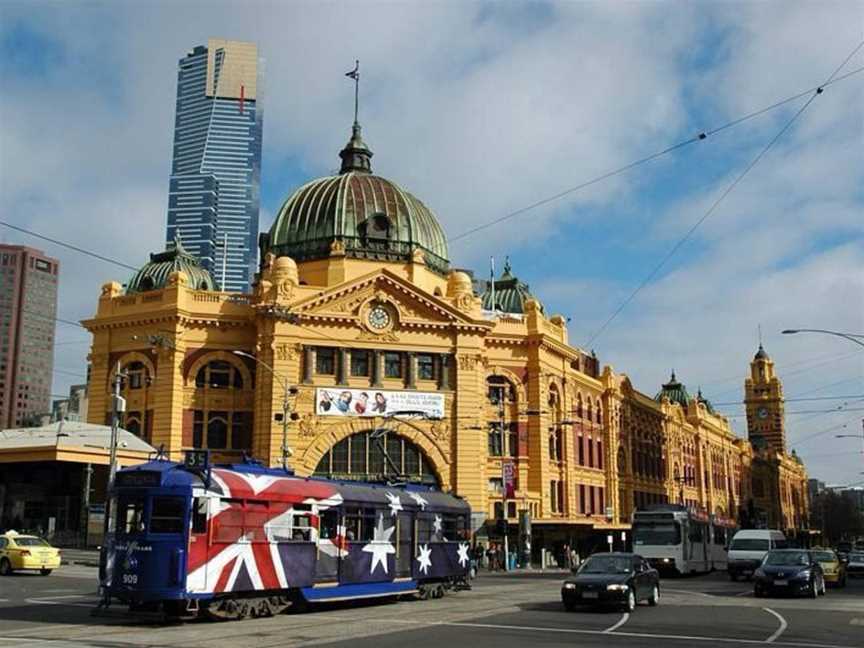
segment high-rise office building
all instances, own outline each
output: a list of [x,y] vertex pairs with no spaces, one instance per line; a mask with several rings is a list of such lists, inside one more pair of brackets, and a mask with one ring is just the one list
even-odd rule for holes
[[28,424],[37,416],[50,413],[55,323],[59,264],[57,260],[29,247],[0,244],[0,428],[20,427]]
[[169,188],[168,223],[166,237],[170,243],[179,238],[186,249],[199,258],[223,290],[247,292],[256,266],[262,138],[262,113],[259,101],[259,62],[256,44],[210,38],[206,46],[197,46],[179,62],[172,170]]

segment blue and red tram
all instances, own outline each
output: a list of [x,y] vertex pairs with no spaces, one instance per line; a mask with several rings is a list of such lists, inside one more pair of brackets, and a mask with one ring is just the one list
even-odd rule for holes
[[100,565],[100,591],[104,601],[121,600],[133,609],[158,610],[172,616],[204,615],[221,620],[276,614],[295,604],[416,594],[424,598],[442,596],[445,590],[465,581],[469,566],[469,507],[462,499],[424,486],[393,486],[297,477],[281,469],[272,469],[253,463],[208,467],[194,455],[184,463],[158,460],[118,471],[110,494],[107,529]]

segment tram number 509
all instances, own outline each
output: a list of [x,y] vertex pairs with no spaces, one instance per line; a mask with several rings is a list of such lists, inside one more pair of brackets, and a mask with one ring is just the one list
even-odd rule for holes
[[128,585],[137,585],[138,581],[138,574],[122,574],[122,580],[123,584]]

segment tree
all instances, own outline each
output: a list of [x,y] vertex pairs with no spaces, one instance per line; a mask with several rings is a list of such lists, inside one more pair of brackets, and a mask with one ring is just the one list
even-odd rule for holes
[[856,506],[853,500],[833,491],[827,491],[818,495],[813,499],[811,509],[811,527],[821,530],[825,542],[832,545],[844,539],[851,539],[864,534],[864,515]]

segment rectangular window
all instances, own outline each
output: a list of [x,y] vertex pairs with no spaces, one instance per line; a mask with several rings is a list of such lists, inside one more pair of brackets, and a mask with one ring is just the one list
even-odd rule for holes
[[385,377],[390,378],[402,378],[402,353],[388,352],[384,354]]
[[519,452],[518,445],[518,424],[514,422],[510,422],[508,429],[508,437],[509,453],[510,457],[517,457]]
[[122,497],[119,501],[116,513],[117,524],[116,525],[117,533],[123,535],[128,535],[141,533],[145,530],[144,519],[144,501],[143,497]]
[[597,446],[597,465],[598,469],[603,469],[603,447],[602,440],[598,439],[596,444]]
[[578,465],[584,465],[584,438],[581,434],[577,437],[578,455]]
[[316,350],[316,373],[321,374],[335,374],[335,349],[327,347],[318,347]]
[[426,380],[434,380],[434,365],[433,356],[428,354],[419,354],[417,357],[417,366],[419,379]]
[[193,499],[192,522],[192,532],[198,534],[206,532],[207,518],[207,504],[208,500],[202,497]]
[[492,422],[489,424],[488,439],[488,452],[490,456],[502,456],[502,439],[501,424],[498,422]]
[[595,507],[595,486],[588,486],[588,506],[589,504],[588,512],[591,516],[596,512]]
[[252,444],[252,412],[234,412],[232,415],[231,440],[231,448],[235,450],[251,450]]
[[352,376],[370,376],[370,352],[362,350],[351,350],[350,370]]
[[553,513],[558,512],[558,496],[557,483],[553,479],[550,483],[550,508]]
[[587,443],[588,467],[594,467],[594,443],[593,438],[589,437]]
[[150,531],[153,533],[182,533],[184,529],[185,507],[185,498],[181,497],[154,497],[152,500],[152,508],[150,518]]
[[501,496],[503,492],[503,483],[501,478],[490,478],[488,481],[488,488],[489,492],[494,494],[498,496]]
[[563,513],[565,508],[565,497],[564,493],[565,489],[565,485],[564,481],[557,481],[557,485],[558,493],[557,491],[558,506],[558,510]]

